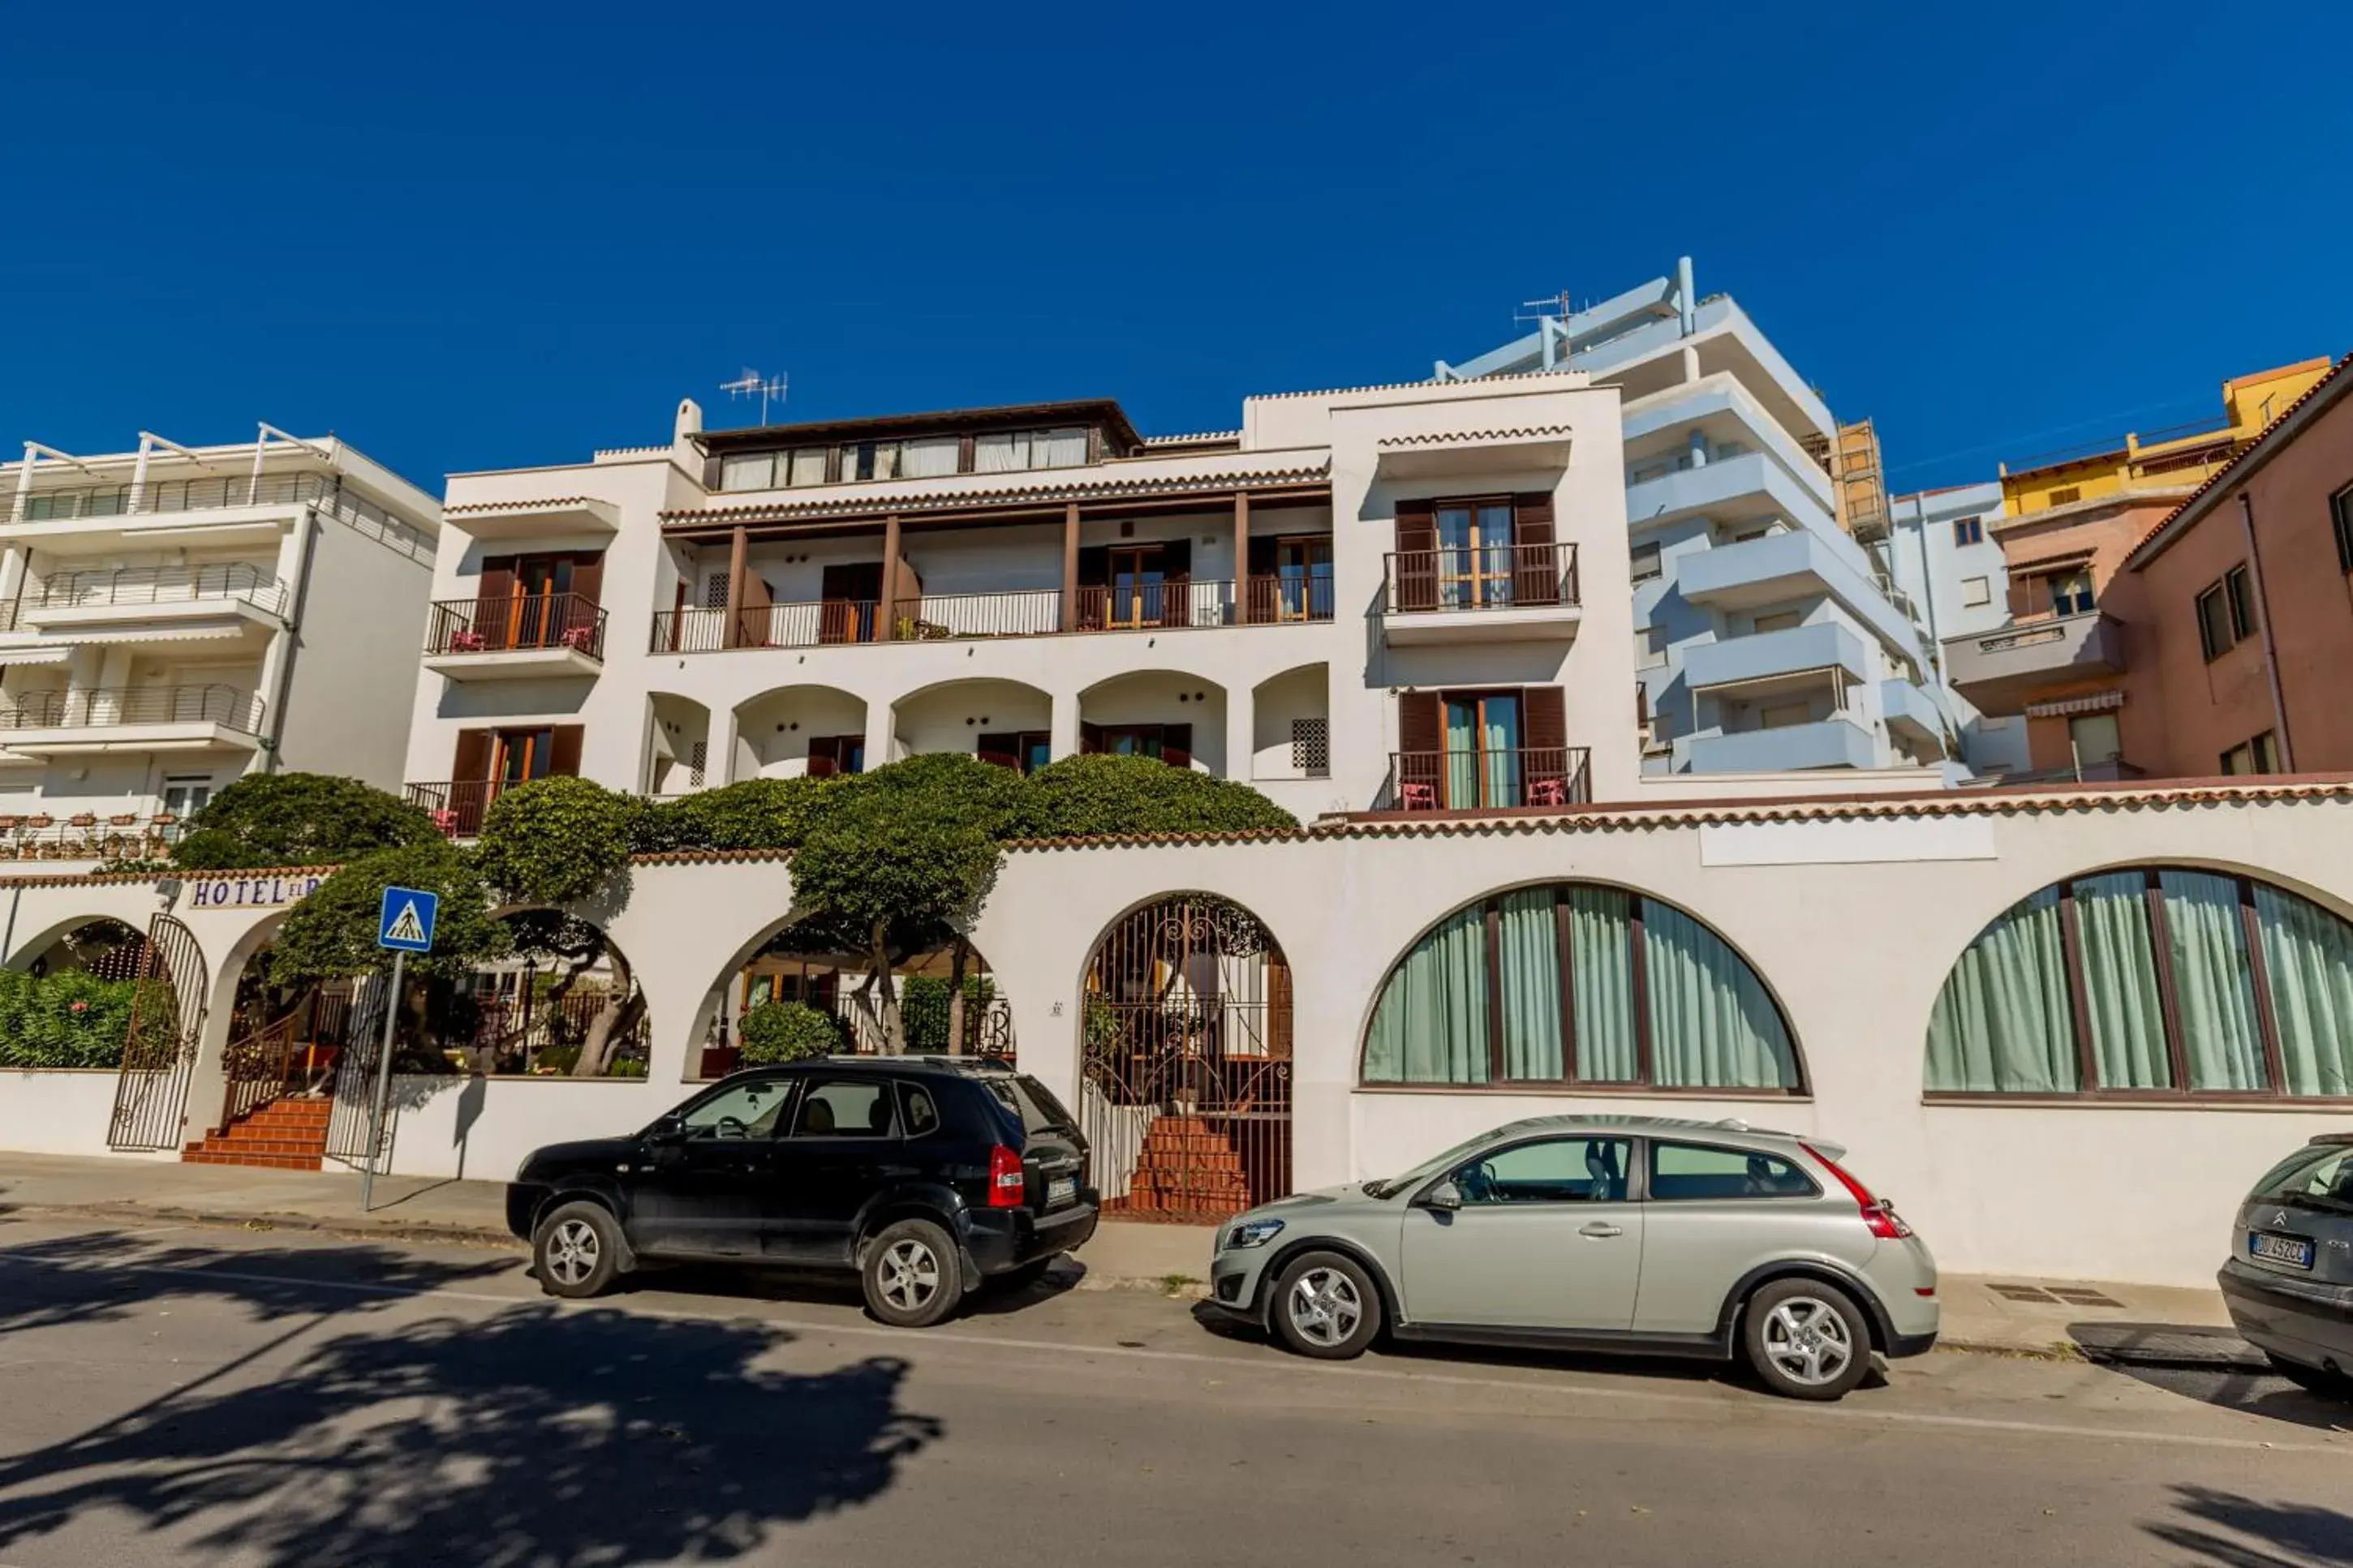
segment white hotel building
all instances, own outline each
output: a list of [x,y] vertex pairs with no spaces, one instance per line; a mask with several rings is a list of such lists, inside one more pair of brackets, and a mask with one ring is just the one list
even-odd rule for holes
[[27,441],[23,459],[0,470],[0,862],[20,872],[26,861],[151,855],[216,789],[245,773],[296,770],[347,774],[386,788],[398,786],[415,654],[433,567],[440,507],[434,499],[339,440],[295,438],[265,425],[253,442],[189,447],[144,432],[135,450],[89,457]]

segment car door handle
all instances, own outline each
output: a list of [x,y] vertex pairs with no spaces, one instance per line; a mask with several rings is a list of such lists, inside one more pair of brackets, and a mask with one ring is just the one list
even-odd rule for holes
[[1578,1234],[1586,1237],[1598,1238],[1616,1237],[1623,1234],[1621,1226],[1597,1220],[1588,1223],[1580,1227]]

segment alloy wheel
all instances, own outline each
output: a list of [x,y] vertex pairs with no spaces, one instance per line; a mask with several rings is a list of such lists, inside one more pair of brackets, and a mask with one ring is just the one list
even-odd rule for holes
[[878,1281],[881,1297],[898,1310],[912,1312],[927,1304],[941,1288],[940,1265],[932,1249],[920,1240],[906,1237],[890,1246],[880,1261]]
[[1767,1316],[1763,1331],[1764,1352],[1777,1369],[1797,1384],[1820,1387],[1836,1381],[1851,1363],[1856,1352],[1847,1321],[1831,1304],[1818,1298],[1799,1296],[1777,1303]]
[[1364,1306],[1353,1282],[1336,1268],[1318,1267],[1302,1274],[1293,1285],[1287,1308],[1291,1324],[1303,1339],[1326,1349],[1343,1343],[1355,1332],[1363,1317]]
[[602,1251],[595,1227],[586,1220],[575,1218],[563,1221],[551,1234],[546,1254],[546,1267],[557,1281],[567,1286],[577,1286],[586,1280],[596,1269]]

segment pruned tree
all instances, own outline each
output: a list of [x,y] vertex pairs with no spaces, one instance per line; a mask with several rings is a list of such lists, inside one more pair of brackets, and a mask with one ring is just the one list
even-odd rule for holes
[[1250,785],[1166,764],[1148,756],[1087,754],[1057,760],[1032,776],[1022,805],[1019,836],[1039,837],[1096,837],[1120,834],[1296,831],[1297,818]]
[[197,869],[237,869],[341,864],[375,851],[439,842],[441,836],[423,809],[353,778],[296,772],[247,776],[229,784],[192,816],[171,857],[175,867]]
[[786,778],[754,778],[692,794],[676,800],[646,804],[637,826],[635,847],[647,850],[681,848],[756,849],[797,847],[819,819],[845,781],[831,777],[799,776]]

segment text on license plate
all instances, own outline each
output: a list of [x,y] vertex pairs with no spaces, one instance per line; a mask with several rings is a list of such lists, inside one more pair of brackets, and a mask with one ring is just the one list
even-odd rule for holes
[[1062,1177],[1050,1180],[1047,1185],[1047,1204],[1050,1207],[1070,1203],[1075,1199],[1077,1188],[1076,1177]]
[[2310,1269],[2314,1260],[2314,1244],[2307,1238],[2256,1233],[2250,1236],[2249,1248],[2251,1257],[2269,1262],[2283,1263],[2297,1268]]

